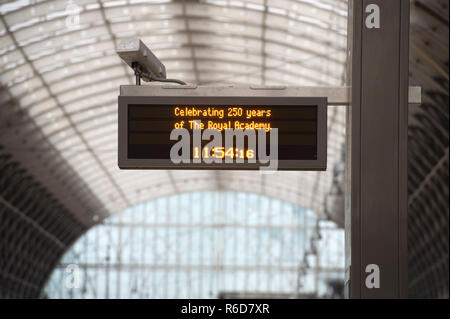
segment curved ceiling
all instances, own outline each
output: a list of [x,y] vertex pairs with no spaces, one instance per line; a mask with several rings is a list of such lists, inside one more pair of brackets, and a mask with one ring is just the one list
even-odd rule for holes
[[[38,175],[44,171],[57,172],[49,187],[66,201],[75,193],[84,192],[82,197],[87,203],[83,212],[76,212],[85,223],[95,222],[139,202],[166,195],[190,191],[224,189],[255,192],[289,201],[320,213],[324,210],[325,199],[332,182],[332,167],[340,161],[345,128],[345,107],[331,107],[329,113],[328,172],[281,172],[271,175],[262,175],[256,172],[186,171],[119,171],[117,164],[117,99],[120,84],[134,84],[133,72],[115,55],[115,46],[121,38],[136,36],[141,38],[165,64],[168,77],[205,85],[230,83],[270,85],[321,86],[340,86],[344,84],[346,53],[347,1],[327,0],[314,1],[310,0],[193,1],[137,0],[100,1],[91,0],[53,1],[29,1],[19,0],[0,5],[0,79],[2,87],[21,114],[33,122],[26,127],[14,116],[12,128],[18,128],[13,133],[2,130],[4,147],[11,149]],[[96,199],[88,203],[88,196]],[[45,157],[52,150],[51,158]]]

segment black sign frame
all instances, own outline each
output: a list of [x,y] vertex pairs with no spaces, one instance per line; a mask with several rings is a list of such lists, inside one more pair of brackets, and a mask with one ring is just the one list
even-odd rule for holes
[[118,96],[118,166],[122,169],[181,169],[185,170],[189,169],[198,170],[257,170],[265,165],[249,163],[215,163],[208,164],[204,163],[185,163],[175,164],[169,159],[140,159],[128,158],[128,106],[137,104],[158,105],[196,105],[200,106],[205,105],[212,106],[217,105],[238,106],[253,106],[257,105],[272,106],[280,106],[284,105],[289,106],[317,106],[317,160],[279,160],[277,170],[284,171],[291,171],[295,170],[302,171],[324,171],[327,167],[327,97],[270,97],[250,96],[246,97],[228,96]]

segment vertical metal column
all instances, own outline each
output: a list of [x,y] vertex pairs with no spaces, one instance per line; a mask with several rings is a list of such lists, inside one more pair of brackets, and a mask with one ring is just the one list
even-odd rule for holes
[[[348,110],[346,193],[346,296],[352,298],[407,298],[407,159],[408,83],[409,44],[409,0],[349,0],[349,58],[347,81],[351,88],[351,103]],[[366,284],[367,278],[375,280],[376,275],[368,265],[375,265],[379,267],[380,286],[376,288]]]

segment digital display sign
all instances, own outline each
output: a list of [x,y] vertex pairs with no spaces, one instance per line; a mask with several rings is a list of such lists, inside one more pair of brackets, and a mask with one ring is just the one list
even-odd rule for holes
[[270,167],[276,170],[326,170],[326,115],[327,103],[326,98],[313,98],[285,97],[279,98],[241,97],[135,97],[119,96],[119,167],[140,169],[247,169],[251,170]]

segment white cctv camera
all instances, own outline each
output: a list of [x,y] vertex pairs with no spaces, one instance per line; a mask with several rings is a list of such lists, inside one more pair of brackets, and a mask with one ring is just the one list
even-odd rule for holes
[[[165,67],[161,62],[141,40],[137,38],[132,38],[130,39],[124,39],[120,41],[116,50],[117,53],[124,62],[125,62],[136,72],[136,68],[139,68],[139,72],[148,73],[151,77],[161,79],[166,79],[166,71]],[[150,79],[145,77],[141,77],[146,81],[150,81]]]

